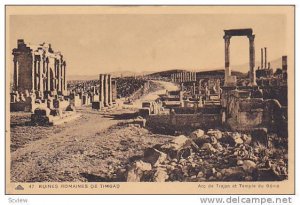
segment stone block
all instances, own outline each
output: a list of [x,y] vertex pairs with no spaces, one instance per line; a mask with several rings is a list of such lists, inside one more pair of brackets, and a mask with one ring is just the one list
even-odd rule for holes
[[99,101],[95,101],[93,102],[92,103],[92,109],[100,110],[101,108],[101,103]]
[[34,114],[36,115],[43,116],[49,116],[50,114],[50,109],[48,108],[37,108],[34,110]]

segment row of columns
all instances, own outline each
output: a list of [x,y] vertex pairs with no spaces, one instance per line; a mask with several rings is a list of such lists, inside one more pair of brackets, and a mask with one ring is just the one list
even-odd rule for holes
[[35,91],[46,92],[56,91],[60,94],[62,94],[67,90],[66,69],[66,62],[61,59],[58,59],[54,58],[52,63],[49,62],[49,58],[48,57],[44,57],[40,55],[35,55],[33,61],[34,59],[33,66],[33,88]]
[[258,69],[270,69],[270,62],[267,63],[267,48],[265,47],[263,48],[261,48],[261,67],[258,67]]
[[99,77],[100,84],[99,89],[99,100],[101,104],[101,105],[106,107],[111,106],[113,102],[112,89],[112,79],[110,74],[100,74]]
[[171,74],[171,78],[172,82],[187,82],[196,81],[196,72],[180,72],[182,73],[177,73]]

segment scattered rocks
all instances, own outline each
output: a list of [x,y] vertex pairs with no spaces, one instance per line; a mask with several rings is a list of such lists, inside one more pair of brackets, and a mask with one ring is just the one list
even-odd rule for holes
[[235,133],[232,133],[231,137],[233,141],[235,144],[236,145],[243,144],[244,141],[243,140],[241,137],[241,135],[237,132],[233,132]]
[[203,130],[199,129],[196,130],[190,134],[190,138],[194,140],[200,139],[204,139],[203,138],[205,134],[205,132]]
[[171,142],[161,146],[161,150],[169,155],[167,156],[172,159],[175,158],[177,159],[189,157],[192,152],[191,148],[192,149],[197,150],[198,148],[198,146],[190,139],[183,135],[180,135],[171,141]]
[[206,150],[213,153],[217,151],[216,150],[210,143],[206,143],[202,145],[204,146],[201,147],[201,149]]
[[160,169],[157,169],[154,175],[153,181],[156,182],[165,182],[169,177],[165,169],[158,168]]
[[219,130],[210,129],[207,131],[207,135],[215,137],[218,141],[219,140],[222,138],[222,132]]
[[167,154],[164,153],[154,148],[147,148],[144,152],[144,161],[149,163],[153,166],[157,166],[162,163],[167,159]]
[[127,176],[127,182],[140,182],[143,175],[145,171],[151,171],[152,169],[152,167],[150,163],[142,162],[144,161],[139,160],[134,162],[132,167],[129,170]]
[[[138,161],[138,164],[134,164],[128,173],[128,180],[135,181],[144,180],[146,174],[148,180],[157,182],[174,181],[191,181],[195,182],[206,181],[251,181],[262,180],[261,176],[265,176],[267,172],[272,174],[272,179],[280,179],[287,175],[287,165],[286,160],[282,159],[273,164],[271,161],[266,162],[268,155],[261,158],[263,146],[253,148],[252,137],[247,134],[241,134],[237,132],[222,132],[218,130],[209,130],[206,134],[203,130],[199,129],[190,134],[189,138],[183,135],[176,137],[167,143],[148,148],[144,152],[143,161]],[[266,167],[268,171],[262,172],[260,166]],[[201,145],[199,149],[198,145]]]
[[267,136],[268,130],[265,128],[256,128],[251,131],[251,135],[253,142],[257,142],[260,143],[265,146],[268,146],[268,134]]
[[256,168],[256,163],[250,160],[244,160],[242,166],[242,167],[244,170],[245,171],[249,173],[252,173]]

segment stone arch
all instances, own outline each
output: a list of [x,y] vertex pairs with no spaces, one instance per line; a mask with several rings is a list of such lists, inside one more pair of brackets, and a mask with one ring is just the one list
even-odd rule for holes
[[255,49],[254,44],[255,34],[254,36],[253,31],[250,27],[246,29],[236,29],[224,30],[224,37],[223,35],[225,46],[225,86],[235,86],[236,84],[236,78],[235,76],[231,76],[230,59],[230,41],[231,37],[236,36],[247,36],[249,40],[249,68],[250,72],[249,73],[250,82],[251,86],[256,85],[255,74],[255,70],[254,72],[255,66]]

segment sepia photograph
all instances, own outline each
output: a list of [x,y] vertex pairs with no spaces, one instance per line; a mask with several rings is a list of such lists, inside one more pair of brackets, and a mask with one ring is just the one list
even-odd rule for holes
[[6,68],[6,192],[10,194],[59,194],[64,193],[73,194],[203,194],[290,194],[294,193],[294,143],[295,139],[294,122],[294,57],[294,6],[28,6],[6,5]]

